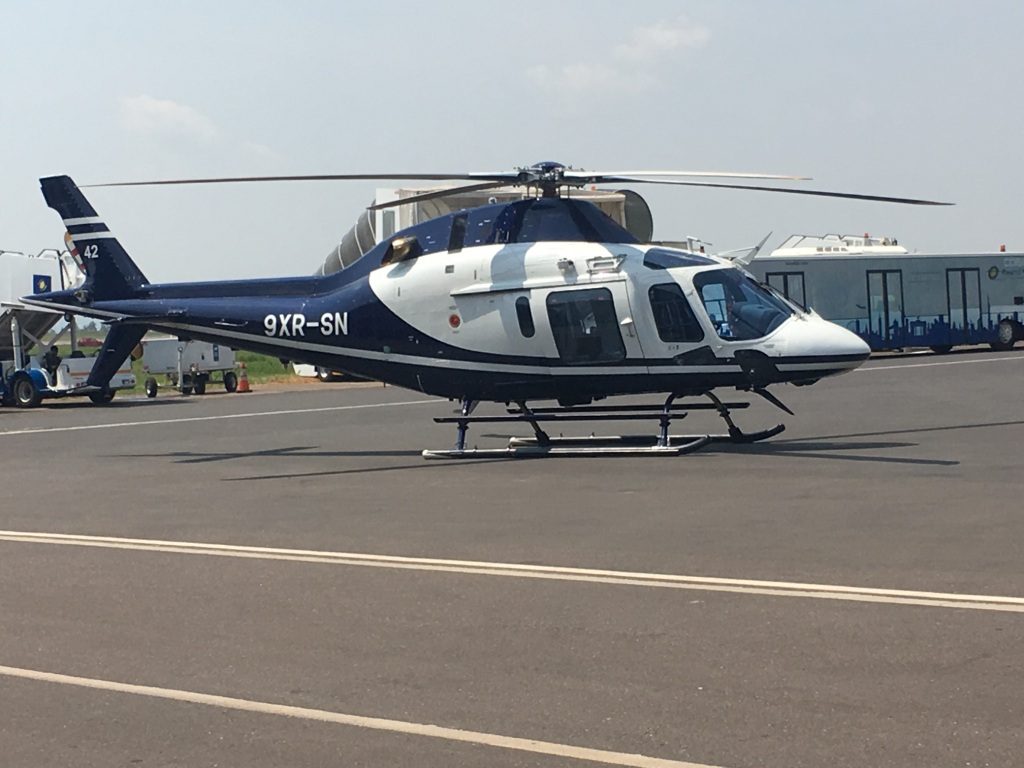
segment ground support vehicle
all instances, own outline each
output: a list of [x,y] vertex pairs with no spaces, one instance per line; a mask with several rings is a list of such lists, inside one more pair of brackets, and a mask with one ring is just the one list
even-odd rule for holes
[[[47,292],[61,286],[74,288],[85,279],[80,266],[70,253],[49,249],[36,255],[0,250],[0,394],[0,402],[21,407],[35,407],[45,399],[87,395],[95,403],[108,403],[118,390],[135,387],[135,378],[126,362],[103,385],[87,384],[97,358],[87,357],[78,347],[78,330],[74,317],[49,308],[28,305],[21,301],[22,296]],[[57,364],[45,365],[44,360],[45,351],[60,342],[65,336],[70,336],[70,351]]]
[[62,359],[55,372],[46,368],[38,357],[32,356],[25,366],[17,367],[10,361],[3,361],[4,372],[3,383],[0,387],[5,404],[11,404],[20,407],[35,407],[46,399],[73,396],[88,396],[93,403],[101,404],[110,402],[118,390],[135,388],[136,379],[127,363],[116,372],[106,387],[91,387],[85,384],[97,358],[83,357],[76,349],[69,358]]
[[964,253],[912,253],[892,238],[843,235],[808,236],[794,235],[771,254],[755,258],[747,269],[794,302],[858,334],[875,351],[922,347],[945,353],[957,345],[988,344],[999,350],[1009,349],[1024,336],[1024,253],[992,252]]
[[238,377],[235,371],[235,357],[234,350],[219,344],[192,340],[183,340],[173,337],[155,337],[142,339],[142,366],[146,374],[145,389],[148,397],[155,397],[159,388],[158,376],[164,377],[168,384],[186,395],[194,393],[200,395],[205,394],[208,385],[216,374],[220,374],[220,380],[227,392],[235,392],[238,386]]

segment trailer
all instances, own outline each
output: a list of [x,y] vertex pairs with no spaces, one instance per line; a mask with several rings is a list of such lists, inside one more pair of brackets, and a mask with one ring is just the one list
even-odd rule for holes
[[[36,407],[45,399],[87,395],[94,403],[108,403],[119,390],[134,387],[136,382],[129,366],[123,366],[101,387],[86,384],[97,358],[86,356],[78,346],[78,331],[75,318],[49,309],[26,305],[20,300],[21,296],[80,285],[85,278],[81,267],[68,252],[48,248],[36,255],[0,250],[0,403],[22,407]],[[70,335],[70,353],[59,359],[45,354],[66,336]]]
[[148,397],[155,397],[159,388],[157,376],[163,376],[169,385],[186,395],[193,393],[201,395],[206,393],[208,384],[215,374],[220,374],[220,381],[227,392],[236,392],[239,378],[235,372],[235,354],[233,349],[216,344],[193,340],[182,340],[175,337],[143,338],[141,354],[143,371],[148,374],[145,380],[145,390]]
[[771,254],[755,258],[748,267],[749,271],[792,301],[858,334],[876,351],[924,347],[946,353],[956,345],[989,344],[993,349],[1007,350],[1024,337],[1024,253],[990,252],[964,253],[916,253],[904,248],[895,238],[832,234],[822,236],[794,235]]

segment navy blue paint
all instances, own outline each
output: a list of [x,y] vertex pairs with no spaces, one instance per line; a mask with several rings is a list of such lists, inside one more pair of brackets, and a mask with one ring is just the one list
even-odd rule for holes
[[66,225],[67,230],[70,234],[75,235],[90,233],[104,232],[108,232],[108,226],[102,222],[98,222],[96,223],[80,224]]
[[[83,289],[88,292],[90,298],[99,300],[126,296],[145,285],[147,280],[115,238],[112,236],[84,242],[78,250],[83,257],[87,256],[87,251],[95,248],[98,258],[85,258],[88,277]],[[71,179],[66,176],[45,178],[40,180],[42,191],[47,204],[59,213],[62,219],[97,217],[95,211]]]
[[999,322],[1005,318],[1024,324],[1024,312],[1000,313],[985,312],[980,322],[969,322],[965,327],[962,323],[950,322],[945,315],[917,316],[906,315],[901,322],[896,322],[889,327],[888,339],[871,327],[866,317],[846,323],[846,327],[862,338],[875,351],[920,346],[942,346],[962,344],[984,344],[996,341]]
[[138,345],[147,328],[138,326],[115,326],[108,331],[103,345],[91,370],[86,383],[90,386],[102,387],[106,386],[134,348]]

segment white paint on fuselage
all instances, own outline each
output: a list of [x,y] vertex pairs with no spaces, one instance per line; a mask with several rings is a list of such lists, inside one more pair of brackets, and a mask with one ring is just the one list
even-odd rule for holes
[[[564,242],[535,243],[479,246],[456,252],[438,252],[376,270],[370,276],[370,287],[385,306],[413,328],[453,346],[473,352],[554,359],[558,357],[546,305],[548,295],[558,291],[604,287],[611,291],[628,361],[669,358],[709,345],[718,357],[730,359],[736,350],[757,349],[771,356],[861,354],[866,348],[854,334],[813,315],[797,313],[764,338],[738,341],[721,339],[691,281],[701,272],[732,267],[728,262],[653,270],[642,263],[649,246]],[[702,341],[687,343],[661,341],[647,294],[651,286],[673,282],[682,288],[705,334]],[[527,339],[520,327],[515,302],[522,297],[529,299],[535,334]],[[621,258],[617,268],[589,269],[595,261]]]

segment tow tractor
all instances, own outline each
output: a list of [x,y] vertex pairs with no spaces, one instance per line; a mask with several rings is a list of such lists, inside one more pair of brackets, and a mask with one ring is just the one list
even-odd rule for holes
[[[135,378],[127,361],[104,386],[90,386],[86,383],[96,359],[85,355],[78,345],[78,330],[74,317],[59,312],[26,305],[20,301],[20,296],[76,286],[84,280],[84,271],[69,252],[47,249],[35,255],[20,252],[0,250],[0,389],[0,402],[21,407],[35,407],[45,399],[85,395],[97,404],[110,402],[118,390],[135,387]],[[51,360],[49,366],[44,363],[45,352],[66,336],[70,336],[70,353],[58,362]],[[68,321],[62,329],[55,330],[62,320]]]

